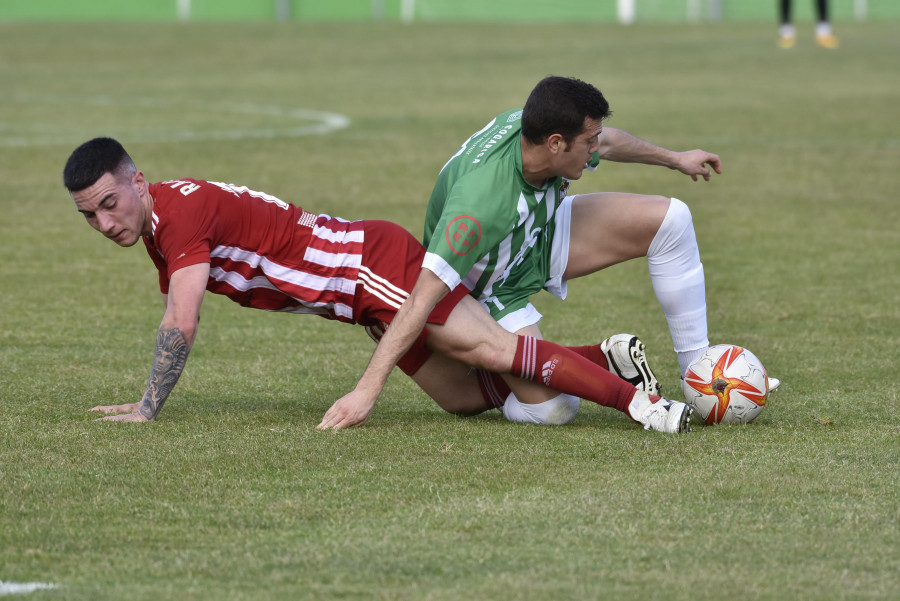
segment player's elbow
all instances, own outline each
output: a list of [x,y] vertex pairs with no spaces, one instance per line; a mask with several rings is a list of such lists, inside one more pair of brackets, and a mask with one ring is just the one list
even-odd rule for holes
[[194,324],[188,325],[186,324],[183,329],[181,329],[188,344],[192,346],[195,339],[198,328],[196,322],[192,323]]
[[164,319],[159,329],[159,333],[168,332],[176,333],[178,337],[183,339],[187,343],[189,347],[192,346],[198,329],[198,320],[184,319]]

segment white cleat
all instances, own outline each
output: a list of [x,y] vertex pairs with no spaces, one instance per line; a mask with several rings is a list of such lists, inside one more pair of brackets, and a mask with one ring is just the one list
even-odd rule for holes
[[771,392],[777,389],[780,385],[780,380],[776,378],[768,377],[768,388],[769,392]]
[[645,346],[636,336],[629,334],[618,334],[604,340],[601,344],[601,349],[607,360],[611,371],[621,378],[634,385],[637,389],[652,395],[659,396],[659,381],[649,366],[645,353]]
[[661,399],[645,409],[638,421],[643,425],[645,430],[652,430],[667,433],[687,433],[691,431],[690,420],[693,409],[684,403]]

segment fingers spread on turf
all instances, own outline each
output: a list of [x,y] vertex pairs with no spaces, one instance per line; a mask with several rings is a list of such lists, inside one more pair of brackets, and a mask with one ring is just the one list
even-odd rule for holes
[[332,410],[331,408],[325,415],[320,423],[316,428],[322,430],[333,428],[339,422],[338,418]]
[[146,417],[140,413],[126,413],[128,414],[111,415],[95,420],[96,421],[110,421],[133,422],[144,422],[148,421]]
[[139,403],[130,403],[128,404],[101,406],[95,406],[88,411],[107,413],[110,414],[132,413],[136,412],[139,407]]

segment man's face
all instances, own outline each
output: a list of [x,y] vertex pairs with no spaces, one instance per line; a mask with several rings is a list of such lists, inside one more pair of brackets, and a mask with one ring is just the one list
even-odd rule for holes
[[602,130],[602,124],[600,120],[586,118],[583,130],[573,139],[571,144],[561,141],[562,152],[557,154],[557,174],[570,180],[579,179],[592,155],[599,150],[599,136]]
[[143,174],[139,171],[131,175],[117,175],[107,172],[91,186],[83,190],[70,193],[78,210],[84,215],[89,225],[121,246],[126,247],[134,245],[142,235],[150,235],[149,215],[140,195],[146,183]]

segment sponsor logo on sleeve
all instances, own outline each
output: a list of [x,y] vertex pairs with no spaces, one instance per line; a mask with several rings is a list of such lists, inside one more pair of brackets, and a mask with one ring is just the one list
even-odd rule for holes
[[492,135],[487,138],[482,145],[479,152],[472,161],[472,164],[480,163],[482,158],[497,144],[508,134],[513,130],[513,126],[508,125],[499,129]]
[[481,227],[479,222],[471,216],[460,216],[453,219],[448,226],[445,234],[446,240],[452,251],[458,255],[466,255],[471,249],[477,245],[481,237]]

